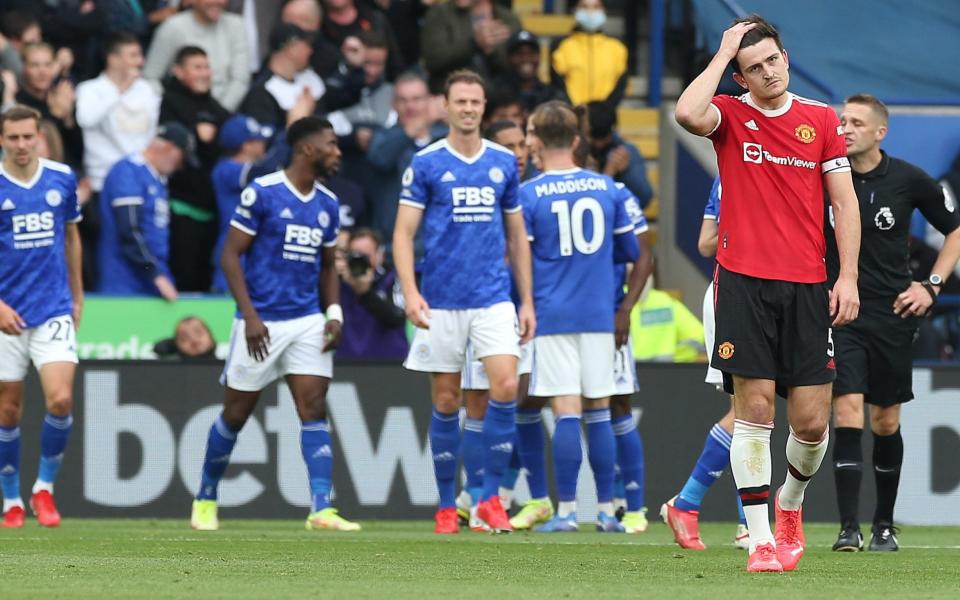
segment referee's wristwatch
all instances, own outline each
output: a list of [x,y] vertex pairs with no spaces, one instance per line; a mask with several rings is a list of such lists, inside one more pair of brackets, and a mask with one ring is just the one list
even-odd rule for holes
[[927,279],[921,282],[921,284],[930,295],[934,303],[936,303],[939,290],[942,286],[943,282],[943,278],[939,274],[931,273]]

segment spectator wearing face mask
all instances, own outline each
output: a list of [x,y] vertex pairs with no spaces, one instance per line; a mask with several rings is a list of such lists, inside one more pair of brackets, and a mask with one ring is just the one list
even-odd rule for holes
[[619,40],[605,34],[602,30],[607,18],[602,0],[578,0],[574,14],[576,23],[574,31],[568,36],[560,41],[551,54],[552,78],[555,87],[564,90],[573,105],[583,105],[597,101],[606,102],[615,108],[621,101],[626,90],[628,53],[626,46]]

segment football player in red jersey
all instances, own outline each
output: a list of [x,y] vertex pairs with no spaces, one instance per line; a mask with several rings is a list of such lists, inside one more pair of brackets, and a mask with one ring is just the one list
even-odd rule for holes
[[[676,119],[687,131],[710,138],[715,147],[725,191],[719,221],[718,265],[715,272],[716,346],[710,363],[723,372],[727,391],[735,394],[735,420],[730,463],[740,493],[750,534],[749,572],[794,570],[805,549],[800,511],[805,487],[820,465],[827,448],[831,390],[835,374],[831,328],[853,321],[858,314],[857,265],[860,236],[859,213],[840,122],[830,106],[789,93],[789,60],[776,30],[759,15],[736,20],[723,36],[720,47],[710,64],[686,89],[677,102]],[[790,433],[786,448],[788,474],[776,497],[776,536],[772,535],[768,520],[768,499],[771,476],[770,435],[773,425],[775,393],[787,396]],[[823,189],[829,192],[835,217],[841,272],[832,290],[828,289],[824,262]],[[747,92],[739,97],[714,95],[728,64],[734,68],[733,79]]]

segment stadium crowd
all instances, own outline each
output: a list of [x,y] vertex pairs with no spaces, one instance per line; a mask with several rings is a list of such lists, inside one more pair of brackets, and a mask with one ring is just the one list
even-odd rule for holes
[[541,42],[522,27],[507,3],[494,0],[404,1],[376,0],[65,0],[43,3],[26,0],[6,0],[0,9],[0,66],[3,108],[22,103],[42,113],[43,156],[68,164],[78,176],[83,215],[84,288],[105,293],[154,295],[175,301],[178,292],[226,292],[226,285],[218,265],[228,220],[243,188],[255,178],[277,169],[290,158],[283,132],[287,125],[308,114],[323,115],[334,124],[343,156],[340,172],[325,183],[340,197],[344,260],[351,230],[363,226],[383,253],[383,264],[370,267],[388,271],[401,174],[415,152],[447,133],[439,92],[444,78],[453,70],[469,67],[493,82],[484,125],[507,119],[522,124],[536,105],[556,98],[590,105],[592,156],[596,168],[624,182],[645,205],[652,195],[641,155],[615,133],[616,107],[627,89],[626,47],[602,31],[606,16],[600,0],[580,0],[574,32],[553,44],[549,84],[540,80]]

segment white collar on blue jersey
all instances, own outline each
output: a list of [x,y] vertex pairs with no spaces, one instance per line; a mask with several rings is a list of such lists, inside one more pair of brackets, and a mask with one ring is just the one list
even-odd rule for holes
[[794,96],[791,92],[786,92],[788,96],[787,100],[783,106],[777,109],[765,109],[756,104],[750,92],[745,93],[745,103],[760,112],[767,117],[777,117],[783,115],[791,108]]
[[543,172],[543,174],[548,175],[568,175],[577,173],[583,170],[579,167],[575,167],[570,168],[566,169],[562,169],[548,170]]
[[44,169],[42,161],[38,161],[38,165],[36,171],[29,181],[25,182],[14,177],[6,172],[1,161],[0,164],[0,174],[11,182],[20,187],[28,190],[33,188],[39,180]]
[[316,196],[316,182],[308,195],[305,195],[299,192],[299,191],[286,176],[285,170],[281,169],[280,171],[283,183],[293,195],[295,195],[301,202],[306,203],[311,201]]
[[450,145],[445,138],[442,143],[444,148],[451,154],[466,164],[473,164],[481,158],[488,147],[488,141],[484,139],[480,140],[482,142],[480,151],[472,157],[467,157],[459,153]]

